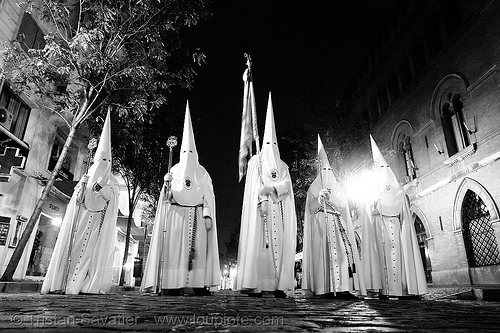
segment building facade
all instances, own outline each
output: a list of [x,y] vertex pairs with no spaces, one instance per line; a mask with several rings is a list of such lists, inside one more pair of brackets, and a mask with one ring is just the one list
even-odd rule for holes
[[353,170],[371,155],[369,133],[373,136],[409,196],[428,282],[437,285],[500,285],[500,219],[498,205],[500,198],[500,74],[500,2],[487,0],[468,1],[464,0],[400,0],[394,13],[346,95],[347,107],[346,119],[350,133],[342,148],[345,156],[346,169]]
[[[63,119],[27,96],[16,94],[7,81],[0,81],[0,276],[6,267],[53,169],[58,160],[68,134],[68,128]],[[75,185],[86,171],[90,160],[87,147],[90,136],[87,129],[82,126],[76,134],[62,167],[51,191],[14,275],[14,279],[28,279],[41,280],[45,276],[66,209]],[[44,37],[50,29],[33,13],[25,13],[25,7],[17,5],[18,0],[2,0],[0,4],[0,42],[18,43],[26,50],[33,48],[43,48],[45,44]],[[124,243],[126,228],[117,224],[117,243],[115,249],[115,262],[113,283],[118,284],[124,253]],[[138,241],[131,236],[127,266],[126,284],[133,285],[132,267],[138,252]],[[65,114],[66,120],[71,122],[72,114]],[[127,193],[122,193],[123,201],[127,198]]]
[[[0,275],[4,271],[30,216],[53,169],[63,147],[67,134],[62,120],[27,96],[16,94],[7,81],[1,81],[0,101]],[[23,278],[27,276],[43,276],[47,268],[64,214],[75,184],[81,175],[86,162],[86,139],[80,133],[72,145],[55,185],[43,207],[41,216],[29,241],[13,278]],[[42,48],[45,44],[44,37],[48,28],[33,15],[24,12],[24,8],[17,5],[17,1],[0,1],[0,38],[2,42],[18,43],[26,50],[30,48]]]

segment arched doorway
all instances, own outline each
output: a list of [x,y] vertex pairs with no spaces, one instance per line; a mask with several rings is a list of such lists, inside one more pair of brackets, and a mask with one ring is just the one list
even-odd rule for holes
[[429,254],[427,239],[427,234],[424,225],[418,215],[414,214],[414,224],[418,243],[423,264],[427,283],[432,283],[432,271],[431,262]]

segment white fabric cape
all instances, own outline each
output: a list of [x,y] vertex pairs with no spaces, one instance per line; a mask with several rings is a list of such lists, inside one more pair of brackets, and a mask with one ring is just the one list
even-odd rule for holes
[[362,260],[365,275],[366,289],[380,290],[383,295],[394,296],[423,295],[427,293],[428,289],[417,239],[408,201],[405,197],[401,202],[400,214],[396,216],[386,216],[371,212],[364,220],[362,245],[363,249]]
[[[86,208],[85,203],[78,205],[76,199],[83,184],[81,179],[76,186],[65,215],[62,224],[41,290],[42,294],[53,292],[64,292],[68,294],[88,293],[95,294],[101,294],[106,293],[110,290],[112,282],[113,264],[116,240],[116,224],[118,212],[118,202],[119,188],[118,184],[110,180],[108,185],[103,186],[100,193],[92,193],[86,193],[86,198],[92,194],[98,199],[105,201],[100,194],[104,192],[109,199],[107,207],[104,211],[92,212]],[[71,261],[67,260],[72,235],[71,231],[74,223],[76,229],[71,254]],[[64,276],[68,269],[68,278],[65,290],[64,289]],[[85,192],[91,191],[90,186],[85,188]],[[99,230],[102,217],[103,222]]]
[[[194,181],[198,193],[202,193],[201,199],[192,206],[183,206],[172,204],[168,201],[162,188],[157,207],[149,252],[147,258],[141,286],[141,290],[147,292],[157,292],[161,289],[175,289],[187,287],[212,287],[220,284],[220,268],[218,248],[216,215],[215,206],[215,199],[210,176],[202,166],[198,165],[198,169]],[[195,239],[195,256],[192,270],[188,270],[189,243],[190,225],[192,228],[192,218],[195,208],[197,212],[197,229]],[[208,232],[205,227],[204,215],[212,217],[212,227]],[[177,165],[172,168],[172,173],[175,174]],[[176,192],[172,189],[175,199]],[[162,260],[164,265],[159,265]]]
[[[297,224],[293,192],[288,168],[284,162],[280,161],[278,167],[280,171],[279,179],[272,183],[276,188],[278,196],[269,198],[268,230],[269,234],[269,248],[265,248],[265,237],[262,219],[259,210],[259,197],[258,192],[260,185],[258,166],[258,155],[254,155],[249,161],[242,210],[241,225],[239,243],[237,271],[235,286],[236,290],[248,290],[252,292],[282,290],[290,296],[293,295],[295,280],[294,268],[296,247],[296,230]],[[280,267],[275,267],[273,259],[275,255]],[[282,204],[283,216],[279,213]],[[275,241],[274,230],[278,234]]]
[[[356,242],[353,224],[351,220],[346,199],[338,183],[332,184],[332,192],[329,203],[341,214],[340,221],[345,231],[346,243],[342,237],[339,223],[330,214],[326,214],[322,211],[315,213],[317,208],[321,206],[318,201],[319,190],[331,184],[322,185],[319,174],[308,190],[306,201],[304,230],[302,289],[309,289],[317,295],[334,292],[350,292],[357,295],[366,295],[366,291],[360,261],[360,255]],[[349,277],[349,264],[346,249],[346,245],[353,270],[352,277]],[[327,216],[328,222],[324,221]]]

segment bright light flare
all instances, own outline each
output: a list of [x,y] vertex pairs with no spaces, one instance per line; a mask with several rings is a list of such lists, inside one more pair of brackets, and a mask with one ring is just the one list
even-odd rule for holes
[[125,270],[130,271],[133,269],[134,265],[134,263],[130,261],[129,261],[125,264],[124,268],[125,266]]
[[236,276],[237,270],[235,266],[232,266],[230,269],[230,277],[234,279]]
[[51,222],[52,222],[53,225],[58,227],[62,225],[62,221],[63,222],[61,218],[53,218]]
[[365,203],[372,200],[377,198],[380,196],[379,189],[380,175],[373,171],[369,170],[364,170],[359,173],[349,178],[346,183],[346,194],[348,198],[354,202],[361,203]]

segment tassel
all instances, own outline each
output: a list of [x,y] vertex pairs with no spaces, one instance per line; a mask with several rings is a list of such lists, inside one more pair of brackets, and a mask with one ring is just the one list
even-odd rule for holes
[[189,254],[188,269],[188,271],[192,270],[193,266],[193,262],[195,255],[195,254],[194,250],[191,250]]
[[188,264],[188,271],[192,270],[193,265],[193,261],[195,257],[195,243],[197,227],[197,211],[195,206],[194,211],[194,218],[193,220],[192,231],[191,246],[188,259],[189,259]]

